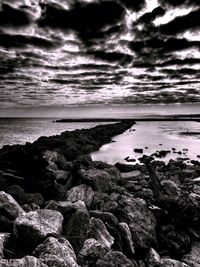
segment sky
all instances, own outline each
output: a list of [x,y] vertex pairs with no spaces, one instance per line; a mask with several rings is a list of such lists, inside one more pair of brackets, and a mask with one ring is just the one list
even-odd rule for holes
[[20,114],[42,114],[45,109],[47,115],[49,110],[61,110],[73,106],[138,105],[188,103],[200,103],[200,7],[199,0],[88,0],[0,0],[0,116]]

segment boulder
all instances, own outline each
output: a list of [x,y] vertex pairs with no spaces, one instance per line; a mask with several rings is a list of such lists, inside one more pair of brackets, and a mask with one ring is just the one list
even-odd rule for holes
[[20,206],[13,198],[12,196],[8,194],[3,191],[1,191],[0,194],[0,206],[1,214],[5,214],[9,216],[9,218],[14,219],[15,219],[19,216],[24,214],[25,213],[23,209]]
[[94,217],[103,221],[104,223],[109,224],[116,225],[118,224],[118,220],[116,216],[109,212],[104,212],[97,210],[91,210],[89,213],[91,217]]
[[36,248],[33,254],[35,256],[38,258],[45,264],[49,267],[56,267],[54,266],[63,267],[78,267],[78,265],[76,261],[76,256],[72,247],[70,244],[66,239],[62,238],[57,239],[53,237],[48,237],[45,241]]
[[90,220],[89,229],[87,235],[88,238],[93,238],[97,240],[101,245],[109,250],[110,250],[112,246],[114,243],[114,239],[109,233],[106,228],[104,224],[100,219],[96,219],[92,217]]
[[121,235],[122,241],[122,248],[124,253],[129,255],[132,256],[135,254],[135,250],[134,245],[132,238],[131,232],[129,227],[127,223],[121,222],[118,227],[119,227],[119,231]]
[[74,212],[79,209],[86,209],[86,206],[84,202],[80,200],[77,201],[72,203],[73,202],[65,201],[56,201],[52,200],[47,204],[46,208],[53,210],[59,211],[64,217],[65,221],[66,221],[70,218],[73,213]]
[[71,188],[68,192],[67,190],[66,197],[67,201],[72,202],[76,202],[80,200],[84,202],[88,208],[89,207],[90,207],[93,201],[94,195],[94,193],[91,187],[84,184]]
[[179,197],[181,193],[181,190],[176,183],[170,180],[162,180],[161,183],[162,186],[164,191],[165,191],[167,195],[175,197]]
[[187,254],[183,256],[182,261],[187,264],[191,267],[200,267],[200,244],[199,242],[195,242],[192,246],[191,251]]
[[117,162],[115,165],[115,166],[121,173],[122,175],[122,173],[131,172],[135,170],[135,165],[120,163],[122,162]]
[[132,261],[127,258],[123,253],[116,251],[113,251],[109,252],[102,258],[97,261],[96,266],[97,267],[131,267],[138,267],[137,263],[132,260]]
[[119,218],[118,219],[128,224],[131,231],[132,236],[135,247],[140,248],[146,249],[151,247],[151,246],[156,244],[156,231],[155,233],[156,221],[154,215],[151,210],[147,207],[147,205],[145,201],[141,199],[132,198],[124,196],[120,196],[122,197],[118,200],[119,207],[117,210],[117,214],[115,215]]
[[99,170],[95,168],[92,168],[88,170],[81,169],[79,172],[80,177],[83,182],[89,184],[93,189],[93,190],[101,192],[109,192],[112,188],[112,184],[110,175],[105,171],[103,170]]
[[19,259],[8,259],[10,260],[4,259],[0,260],[0,266],[3,267],[50,267],[48,266],[40,261],[40,260],[32,256],[26,256],[26,257]]
[[[184,263],[173,259],[167,258],[166,259],[162,259],[160,267],[192,267],[192,265],[188,265]],[[197,267],[198,267],[198,265],[194,265]]]
[[95,266],[95,264],[98,258],[102,258],[108,251],[108,248],[107,248],[100,243],[100,242],[93,238],[88,238],[90,239],[85,240],[84,244],[82,248],[79,253],[79,256],[78,261],[81,266]]
[[159,254],[152,248],[151,248],[147,254],[145,261],[148,267],[160,267],[161,265],[161,258]]
[[59,236],[62,232],[63,217],[61,213],[60,212],[47,209],[43,209],[43,210],[32,211],[25,214],[23,214],[16,219],[14,223],[14,234],[18,242],[22,244],[26,247],[30,246],[30,248],[32,248],[41,243],[48,236],[54,235]]
[[11,234],[9,233],[0,233],[0,259],[3,258],[4,258],[4,252],[5,246],[9,243],[11,236]]
[[90,217],[88,212],[87,209],[85,209],[81,208],[74,211],[71,215],[68,220],[65,221],[64,230],[64,234],[74,248],[76,254],[78,253],[83,246],[85,239],[86,241],[87,236],[87,232],[89,228],[89,225]]
[[123,173],[121,173],[121,176],[123,180],[134,180],[140,177],[141,176],[141,172],[137,170],[134,170],[134,171]]

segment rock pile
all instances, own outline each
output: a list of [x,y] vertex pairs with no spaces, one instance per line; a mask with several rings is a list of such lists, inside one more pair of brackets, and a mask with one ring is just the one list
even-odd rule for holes
[[[75,131],[74,136],[70,133],[65,133],[60,136],[40,139],[33,144],[22,146],[6,147],[0,151],[0,266],[7,267],[96,267],[118,266],[123,267],[200,267],[200,165],[196,162],[188,165],[181,160],[171,161],[166,165],[163,161],[154,161],[146,156],[144,164],[126,165],[119,163],[114,166],[101,162],[92,161],[88,153],[110,140],[112,135],[123,131],[130,127],[130,122],[117,124],[121,129],[111,130],[111,125],[96,127],[89,130]],[[110,129],[106,134],[106,129]]]

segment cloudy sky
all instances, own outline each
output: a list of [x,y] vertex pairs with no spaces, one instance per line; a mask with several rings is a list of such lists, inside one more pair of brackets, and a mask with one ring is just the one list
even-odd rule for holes
[[198,0],[81,0],[0,0],[0,112],[4,111],[30,108],[39,110],[45,107],[62,108],[70,105],[137,104],[178,103],[200,103],[200,6]]

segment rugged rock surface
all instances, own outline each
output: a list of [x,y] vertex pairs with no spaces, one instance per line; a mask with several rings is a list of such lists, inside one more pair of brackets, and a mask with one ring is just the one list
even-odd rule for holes
[[3,267],[48,267],[47,265],[43,263],[38,259],[34,257],[30,256],[26,256],[26,257],[19,259],[8,259],[10,260],[4,259],[0,260],[0,266]]
[[59,236],[62,234],[62,230],[63,218],[62,214],[59,212],[47,209],[43,209],[43,210],[32,211],[25,214],[20,215],[15,221],[14,224],[14,234],[16,238],[19,243],[24,245],[25,246],[30,246],[31,248],[41,243],[46,237],[51,235],[55,236]]

